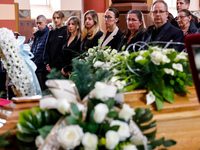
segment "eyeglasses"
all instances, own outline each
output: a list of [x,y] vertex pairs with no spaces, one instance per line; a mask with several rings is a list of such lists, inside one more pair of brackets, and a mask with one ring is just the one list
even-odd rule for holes
[[106,20],[110,20],[114,17],[108,16],[103,16],[103,19],[105,20],[108,19]]
[[175,18],[177,19],[175,20],[183,19],[188,16],[180,16]]
[[154,14],[158,14],[156,13],[162,14],[168,11],[150,11]]

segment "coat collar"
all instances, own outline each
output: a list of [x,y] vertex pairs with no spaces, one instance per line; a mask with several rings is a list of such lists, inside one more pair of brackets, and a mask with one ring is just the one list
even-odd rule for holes
[[[114,37],[117,33],[118,32],[119,28],[116,26],[116,28],[114,30],[107,38],[104,42],[103,41],[108,31],[107,30],[104,33],[101,38],[100,38],[101,44],[100,44],[101,48],[105,47]],[[103,42],[103,43],[102,42]]]

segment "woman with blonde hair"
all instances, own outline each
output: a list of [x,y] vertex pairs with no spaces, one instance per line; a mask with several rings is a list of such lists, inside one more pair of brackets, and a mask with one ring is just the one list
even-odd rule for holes
[[62,57],[63,67],[61,71],[65,76],[69,76],[70,73],[72,69],[72,59],[76,57],[80,54],[80,50],[81,36],[81,28],[80,19],[78,17],[74,16],[73,16],[69,18],[68,19],[66,22],[67,27],[67,31],[68,35],[66,39],[66,43],[64,45],[62,49]]
[[81,40],[81,44],[80,48],[81,52],[82,53],[88,50],[88,49],[93,47],[94,46],[98,46],[98,39],[102,36],[103,32],[101,30],[99,21],[97,13],[93,10],[88,10],[84,15],[84,26],[82,32]]

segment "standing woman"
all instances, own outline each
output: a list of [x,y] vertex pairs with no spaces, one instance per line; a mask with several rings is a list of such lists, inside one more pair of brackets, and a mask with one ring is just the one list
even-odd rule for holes
[[56,68],[57,70],[61,70],[62,68],[62,48],[65,42],[67,35],[67,28],[68,27],[64,26],[63,27],[64,15],[62,11],[55,11],[52,18],[56,28],[50,31],[47,41],[45,49],[44,57],[44,61],[46,65],[46,69],[50,72],[52,68]]
[[81,34],[81,32],[80,19],[74,15],[67,20],[66,26],[67,24],[67,29],[68,35],[65,43],[62,49],[62,55],[63,67],[61,71],[65,76],[69,76],[70,73],[72,69],[72,60],[73,58],[78,56],[80,53]]
[[113,49],[117,49],[121,40],[122,33],[119,29],[116,24],[119,22],[119,11],[117,9],[113,8],[108,8],[106,11],[104,16],[103,16],[106,27],[107,30],[106,30],[101,38],[100,37],[101,42],[101,46],[102,48],[106,46],[110,46]]
[[81,45],[80,47],[81,53],[86,52],[88,49],[93,47],[94,46],[98,46],[98,40],[102,35],[103,33],[100,28],[100,25],[97,13],[93,10],[88,10],[84,15],[84,26],[82,32],[81,41]]
[[[138,41],[142,41],[143,33],[145,29],[144,28],[143,15],[141,11],[137,10],[132,10],[127,13],[127,28],[128,28],[122,37],[122,40],[119,46],[118,51],[121,51],[123,46],[125,45],[125,49],[131,44],[132,44]],[[136,50],[137,52],[137,49]]]

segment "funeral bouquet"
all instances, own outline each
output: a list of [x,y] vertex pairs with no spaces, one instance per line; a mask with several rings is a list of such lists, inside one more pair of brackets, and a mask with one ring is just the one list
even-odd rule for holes
[[142,150],[153,149],[158,146],[163,145],[167,147],[175,144],[174,140],[164,140],[164,138],[155,141],[156,129],[156,121],[152,119],[153,115],[149,109],[136,108],[135,109],[126,104],[118,105],[117,88],[118,87],[101,82],[95,82],[95,87],[82,101],[74,87],[74,83],[69,80],[50,80],[46,83],[54,95],[45,97],[40,100],[40,108],[35,106],[32,110],[26,110],[20,113],[20,117],[17,126],[18,127],[17,138],[21,141],[28,142],[30,143],[35,141],[36,145],[40,150],[53,149],[59,149],[61,148],[66,150],[70,149],[81,150],[99,150],[103,149],[118,150],[133,150],[140,149]]
[[173,103],[174,99],[174,92],[188,92],[186,86],[193,86],[192,76],[190,71],[187,53],[183,52],[178,52],[172,48],[164,48],[156,46],[149,46],[148,49],[130,53],[127,51],[118,52],[114,49],[110,49],[108,46],[102,49],[98,47],[90,48],[84,60],[94,67],[94,72],[100,69],[107,70],[113,74],[106,77],[106,82],[110,83],[115,84],[120,92],[128,92],[135,89],[146,89],[150,92],[146,95],[147,105],[156,102],[157,110],[161,110],[164,104],[165,99],[168,103]]

